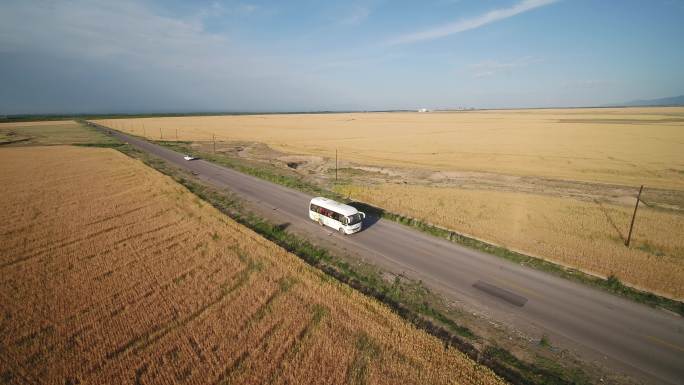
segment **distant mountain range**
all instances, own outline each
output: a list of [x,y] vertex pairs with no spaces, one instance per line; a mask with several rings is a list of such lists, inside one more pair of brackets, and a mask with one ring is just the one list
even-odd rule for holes
[[663,98],[643,100],[636,100],[628,102],[613,104],[608,106],[684,106],[684,95],[679,96],[669,97]]

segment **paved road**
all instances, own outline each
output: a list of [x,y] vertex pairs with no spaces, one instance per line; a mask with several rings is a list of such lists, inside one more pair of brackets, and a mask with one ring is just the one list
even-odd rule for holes
[[[395,271],[408,271],[431,286],[440,288],[454,297],[485,310],[494,319],[517,326],[531,325],[547,332],[551,337],[571,341],[594,358],[603,357],[651,383],[684,384],[684,318],[639,304],[483,253],[422,233],[390,221],[377,220],[363,231],[350,236],[332,235],[342,247],[363,252],[364,257]],[[221,188],[227,187],[242,197],[277,210],[280,219],[284,222],[309,229],[313,237],[329,233],[311,223],[307,216],[309,195],[201,160],[186,162],[181,154],[159,146],[112,130],[114,136],[142,150],[153,154],[177,166],[199,174],[200,178]]]

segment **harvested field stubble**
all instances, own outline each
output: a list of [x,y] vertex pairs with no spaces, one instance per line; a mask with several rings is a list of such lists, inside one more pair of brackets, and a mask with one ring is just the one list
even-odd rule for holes
[[488,369],[478,366],[454,349],[446,350],[438,340],[412,327],[385,307],[316,271],[294,256],[230,220],[172,180],[113,150],[96,148],[0,148],[3,161],[0,165],[0,211],[4,214],[0,226],[0,299],[2,303],[0,317],[0,373],[5,383],[278,383],[417,383],[491,384],[500,382]]
[[6,144],[14,142],[23,145],[38,145],[81,144],[112,144],[111,140],[102,134],[87,128],[83,125],[74,121],[63,120],[65,121],[43,121],[0,123],[0,144]]

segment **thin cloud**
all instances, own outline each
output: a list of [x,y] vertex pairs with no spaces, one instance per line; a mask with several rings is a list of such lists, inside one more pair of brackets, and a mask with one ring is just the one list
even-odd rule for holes
[[208,5],[200,8],[196,18],[201,22],[207,19],[215,18],[219,18],[227,16],[247,16],[252,14],[259,10],[259,6],[248,3],[242,3],[232,4],[231,6],[227,6],[217,1],[214,1]]
[[470,66],[471,69],[475,78],[482,78],[496,75],[500,73],[509,72],[516,68],[526,67],[541,61],[542,60],[531,56],[526,56],[524,57],[509,61],[501,61],[491,60],[478,63]]
[[[178,16],[132,0],[120,0],[112,3],[101,0],[75,0],[64,2],[34,4],[19,0],[9,0],[0,7],[0,71],[0,84],[6,85],[11,79],[49,79],[52,88],[59,88],[53,84],[63,85],[65,98],[72,101],[67,107],[57,98],[37,107],[30,99],[42,99],[42,93],[27,94],[14,82],[12,92],[0,91],[0,115],[14,113],[69,112],[86,110],[115,111],[185,110],[192,109],[236,110],[267,109],[281,110],[302,109],[310,100],[322,100],[337,93],[321,85],[290,57],[264,52],[232,38],[228,33],[211,31],[206,28],[206,19],[217,13],[228,13],[234,10],[214,6]],[[84,80],[101,86],[95,98]],[[85,74],[74,83],[72,73],[81,71]],[[34,60],[40,61],[41,67],[28,65]],[[235,13],[251,10],[236,8]],[[91,95],[86,100],[79,95]]]
[[614,85],[614,82],[609,80],[589,79],[585,79],[583,80],[575,80],[566,82],[562,84],[562,88],[567,89],[591,89],[604,88],[609,87]]
[[508,8],[499,8],[473,18],[460,20],[456,22],[440,26],[417,32],[406,34],[390,41],[390,44],[394,45],[414,43],[420,41],[437,39],[481,27],[494,22],[501,20],[556,2],[558,0],[524,0]]
[[356,6],[352,8],[352,9],[349,15],[339,20],[339,24],[344,25],[357,25],[361,23],[369,17],[370,13],[370,9],[366,7],[360,6]]

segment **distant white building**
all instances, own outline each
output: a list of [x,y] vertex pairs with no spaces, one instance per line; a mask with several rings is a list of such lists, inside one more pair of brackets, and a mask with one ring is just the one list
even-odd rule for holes
[[422,113],[425,112],[429,112],[429,110],[425,108],[422,108],[417,111]]

